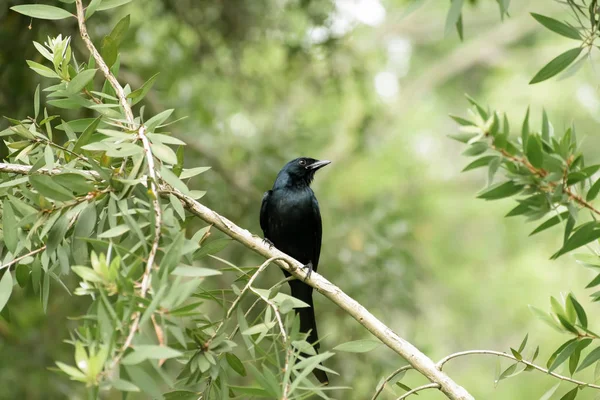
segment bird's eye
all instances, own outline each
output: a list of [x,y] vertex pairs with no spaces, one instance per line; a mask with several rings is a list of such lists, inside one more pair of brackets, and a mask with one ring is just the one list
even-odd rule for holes
[[301,166],[305,166],[306,165],[306,161],[304,160],[300,160],[299,163]]

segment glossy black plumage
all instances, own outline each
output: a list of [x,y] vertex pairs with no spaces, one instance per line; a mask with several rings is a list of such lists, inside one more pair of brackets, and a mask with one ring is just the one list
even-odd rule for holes
[[[279,173],[271,190],[267,191],[263,197],[260,215],[260,222],[265,238],[272,242],[275,247],[316,271],[318,267],[321,247],[322,233],[322,224],[319,206],[315,195],[310,186],[316,171],[329,163],[329,161],[321,161],[310,158],[303,157],[291,161],[285,165]],[[310,305],[310,307],[295,309],[300,319],[300,331],[309,333],[308,340],[318,352],[319,344],[312,297],[313,288],[299,280],[293,280],[289,282],[292,295]],[[321,383],[328,384],[328,378],[324,371],[315,369],[314,374]],[[286,276],[290,275],[287,271],[283,271]]]

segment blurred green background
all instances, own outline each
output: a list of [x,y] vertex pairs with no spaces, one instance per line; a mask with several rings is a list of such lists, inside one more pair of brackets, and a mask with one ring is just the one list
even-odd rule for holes
[[[97,13],[89,23],[90,34],[97,43],[121,17],[131,13],[131,27],[121,51],[121,81],[136,88],[158,71],[161,75],[145,102],[145,116],[173,107],[177,117],[189,117],[173,126],[173,132],[188,142],[186,165],[213,167],[196,179],[195,186],[208,191],[202,202],[255,233],[259,233],[258,214],[262,193],[270,187],[279,168],[288,160],[302,155],[333,160],[332,165],[318,173],[314,186],[322,208],[324,230],[320,272],[433,359],[466,349],[508,350],[529,333],[529,342],[541,345],[541,364],[565,338],[531,316],[528,303],[547,310],[550,296],[571,291],[586,305],[585,285],[594,275],[567,257],[549,261],[561,240],[559,229],[528,238],[531,227],[519,219],[502,219],[514,205],[511,200],[489,203],[475,199],[475,193],[487,183],[485,172],[459,173],[468,161],[460,155],[463,147],[445,136],[457,130],[447,114],[466,114],[464,92],[508,114],[513,127],[519,126],[529,104],[537,127],[545,106],[558,133],[574,121],[580,137],[585,135],[588,160],[596,160],[600,138],[596,133],[600,107],[597,72],[588,64],[572,78],[528,86],[528,81],[545,63],[574,44],[541,28],[528,12],[567,16],[560,4],[543,0],[522,0],[511,5],[511,17],[501,22],[496,1],[484,0],[465,7],[465,41],[461,43],[453,30],[445,36],[444,25],[449,1],[357,0],[318,1],[314,0],[137,0],[112,12]],[[48,370],[56,360],[72,362],[72,348],[63,342],[77,322],[66,319],[84,313],[88,300],[74,301],[56,284],[46,316],[32,293],[18,290],[0,321],[0,399],[84,399],[84,392],[62,375]],[[33,92],[40,78],[27,68],[26,59],[42,62],[31,41],[43,42],[47,35],[72,35],[77,59],[84,62],[86,50],[77,36],[75,21],[33,21],[8,9],[25,1],[9,0],[0,6],[0,115],[22,118],[31,113]],[[495,358],[477,356],[451,361],[446,371],[478,399],[536,400],[556,382],[539,373],[527,373],[494,386]],[[404,362],[383,346],[368,354],[340,353],[326,364],[340,373],[331,383],[354,388],[333,394],[337,399],[368,399],[379,381]],[[317,319],[324,349],[370,336],[359,324],[321,296],[316,296]],[[246,267],[261,261],[238,244],[231,246],[219,256]],[[432,391],[421,393],[420,400],[443,399],[442,394]],[[411,372],[403,381],[411,386],[425,381]],[[404,391],[398,388],[383,393],[382,399],[395,399]],[[597,305],[586,306],[594,330]],[[273,269],[263,282],[279,280],[282,275]],[[577,398],[592,399],[596,393],[587,390]],[[235,277],[224,275],[222,284],[228,286]]]

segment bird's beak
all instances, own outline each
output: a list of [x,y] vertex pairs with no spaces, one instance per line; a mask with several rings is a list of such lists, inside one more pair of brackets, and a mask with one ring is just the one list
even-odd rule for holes
[[317,170],[331,163],[331,161],[327,160],[323,160],[319,161],[316,161],[313,163],[307,166],[307,169],[312,170]]

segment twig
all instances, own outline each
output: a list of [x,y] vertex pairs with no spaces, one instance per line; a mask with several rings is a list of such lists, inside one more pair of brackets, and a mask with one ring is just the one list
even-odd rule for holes
[[430,389],[439,389],[439,384],[435,383],[431,383],[421,386],[417,387],[409,391],[396,399],[398,400],[402,400],[408,398],[410,395],[415,394],[420,391]]
[[281,318],[281,316],[277,307],[274,303],[267,298],[266,298],[255,289],[251,286],[250,285],[249,289],[258,296],[273,309],[283,338],[283,341],[286,345],[287,341],[287,334]]
[[[0,163],[0,172],[7,173],[13,173],[23,175],[28,175],[33,167],[29,165],[14,164],[6,163]],[[65,170],[59,168],[55,168],[49,171],[47,168],[41,168],[36,171],[36,173],[47,175],[57,175],[65,172]],[[85,176],[90,179],[100,180],[101,176],[95,171],[81,170],[77,170],[77,173]]]
[[411,367],[413,366],[407,365],[396,370],[385,379],[382,383],[380,387],[379,386],[371,399],[372,400],[376,400],[378,396],[382,393],[387,384],[396,376],[401,373],[409,370],[413,368]]
[[[518,157],[509,153],[504,149],[498,148],[492,143],[491,147],[502,154],[506,158],[512,161],[523,165],[533,174],[542,178],[547,177],[548,173],[545,169],[535,167],[524,157]],[[566,178],[563,178],[564,186],[564,191],[570,198],[581,206],[588,209],[595,214],[600,215],[600,210],[596,209],[593,205],[585,200],[579,195],[571,190],[566,184]],[[548,182],[549,187],[553,189],[557,186],[557,182]]]
[[10,268],[11,266],[28,257],[36,254],[45,250],[47,245],[43,245],[43,246],[28,253],[22,256],[18,257],[11,261],[5,264],[0,266],[0,270],[7,268]]
[[[272,257],[265,261],[256,271],[251,277],[245,286],[230,307],[227,312],[225,316],[221,322],[215,330],[215,332],[207,342],[209,343],[218,335],[224,324],[231,316],[243,297],[244,294],[249,290],[256,292],[252,290],[251,286],[261,272],[262,272],[267,268],[269,264],[279,259],[279,257]],[[258,295],[262,300],[262,296]],[[267,298],[267,303],[270,303]]]
[[388,347],[407,360],[409,364],[431,381],[440,385],[440,390],[451,400],[473,400],[474,398],[462,387],[437,368],[434,362],[420,351],[416,347],[399,336],[379,320],[360,304],[322,276],[314,272],[308,277],[302,263],[263,242],[262,238],[251,234],[248,230],[241,228],[232,222],[188,196],[177,190],[173,189],[161,188],[161,192],[175,195],[190,212],[212,225],[233,239],[255,252],[267,258],[277,257],[279,265],[297,278],[302,279],[345,311],[384,343]]
[[487,355],[493,355],[507,358],[530,367],[537,370],[550,375],[557,379],[575,384],[579,386],[592,388],[595,389],[600,389],[600,386],[576,380],[550,371],[544,368],[525,360],[520,360],[510,354],[503,352],[488,350],[470,350],[452,354],[444,358],[437,363],[436,367],[441,371],[446,363],[452,359],[464,356],[480,354]]
[[[95,47],[88,34],[86,26],[82,0],[75,0],[77,11],[77,18],[81,37],[89,50],[106,79],[114,90],[121,106],[122,107],[131,130],[137,130],[137,134],[142,143],[147,164],[148,174],[150,181],[148,187],[154,211],[155,227],[154,237],[150,251],[148,255],[146,267],[143,274],[140,297],[144,299],[150,286],[151,274],[158,248],[161,235],[162,219],[162,211],[160,205],[157,187],[157,180],[153,156],[149,141],[145,132],[145,128],[142,124],[137,128],[132,109],[128,101],[123,88],[119,83],[115,76],[111,73],[110,69]],[[124,343],[111,364],[111,368],[117,365],[127,348],[131,345],[134,336],[139,326],[141,315],[139,311],[134,314],[129,333]]]

